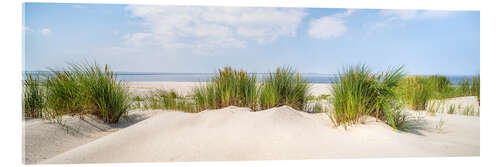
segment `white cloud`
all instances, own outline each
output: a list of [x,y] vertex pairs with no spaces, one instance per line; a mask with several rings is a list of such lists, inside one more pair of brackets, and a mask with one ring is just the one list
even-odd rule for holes
[[310,28],[308,32],[309,35],[315,38],[325,39],[338,37],[345,33],[347,29],[342,20],[336,17],[332,16],[327,16],[329,17],[324,17],[310,21]]
[[205,49],[246,47],[248,42],[254,41],[260,44],[270,43],[280,37],[294,36],[300,23],[306,14],[302,9],[282,8],[252,8],[198,7],[147,6],[139,5],[132,5],[125,8],[131,12],[133,17],[140,18],[148,29],[144,32],[129,34],[124,36],[126,43],[136,46],[154,46],[166,48],[188,48]]
[[345,17],[349,16],[355,12],[359,10],[360,9],[345,9],[347,10],[343,13],[337,14],[337,16],[341,17]]
[[308,33],[311,37],[322,39],[335,38],[340,36],[347,32],[347,28],[344,22],[343,18],[349,16],[357,10],[358,9],[347,9],[345,13],[334,14],[329,16],[325,16],[317,19],[312,19],[310,22],[310,27]]
[[40,33],[43,35],[49,35],[51,32],[52,31],[48,28],[44,28],[40,30]]
[[28,32],[33,32],[34,30],[29,27],[25,26],[23,26],[23,31]]
[[87,7],[77,4],[76,5],[72,5],[73,8],[82,9],[86,8]]
[[382,28],[394,25],[402,25],[403,22],[413,20],[437,19],[441,19],[449,17],[453,15],[453,12],[449,11],[440,11],[418,10],[381,10],[378,14],[385,18],[381,21],[377,22],[373,24],[373,28]]
[[[123,35],[124,40],[125,38],[125,43],[128,45],[135,46],[139,46],[144,45],[144,44],[149,41],[145,40],[146,39],[153,37],[151,33],[135,33],[133,34],[127,34]],[[153,44],[148,44],[151,45]]]
[[383,16],[388,16],[390,20],[396,19],[403,20],[409,20],[413,19],[417,17],[418,11],[416,10],[382,10],[378,13]]
[[431,11],[427,10],[425,11],[421,11],[420,14],[420,18],[425,19],[440,19],[449,17],[453,15],[453,12],[449,11]]

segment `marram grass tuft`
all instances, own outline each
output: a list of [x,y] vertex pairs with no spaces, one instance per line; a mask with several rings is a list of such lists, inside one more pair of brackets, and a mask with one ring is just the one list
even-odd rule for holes
[[42,83],[40,79],[36,76],[34,76],[30,74],[25,74],[26,78],[23,81],[23,115],[26,117],[39,118],[43,116],[44,105],[45,101],[44,96],[44,92],[42,89]]
[[403,126],[406,115],[397,111],[400,109],[395,105],[398,99],[395,90],[404,75],[403,67],[390,68],[387,72],[383,72],[379,74],[374,73],[365,65],[358,65],[345,68],[337,80],[332,83],[332,93],[334,97],[333,103],[334,109],[328,114],[330,118],[336,126],[341,125],[348,126],[359,122],[360,118],[365,115],[373,116],[386,122],[394,128],[399,128]]
[[248,107],[252,109],[256,109],[257,105],[257,89],[256,76],[248,73],[242,70],[234,70],[230,67],[226,67],[223,69],[218,70],[218,75],[212,78],[210,82],[205,85],[202,85],[194,90],[194,99],[197,105],[198,110],[211,109],[221,108],[233,105],[243,107]]
[[66,114],[92,114],[97,116],[107,123],[117,123],[121,117],[126,115],[131,106],[131,100],[127,91],[119,81],[117,81],[110,69],[106,65],[103,71],[97,64],[85,64],[83,65],[73,64],[62,71],[52,70],[53,75],[48,78],[45,84],[47,91],[48,116],[54,118]]
[[264,80],[260,90],[260,98],[259,98],[261,109],[265,109],[274,107],[278,106],[287,105],[295,109],[299,110],[303,110],[307,100],[306,100],[309,87],[307,83],[300,74],[296,72],[289,67],[278,67],[274,73],[270,73]]

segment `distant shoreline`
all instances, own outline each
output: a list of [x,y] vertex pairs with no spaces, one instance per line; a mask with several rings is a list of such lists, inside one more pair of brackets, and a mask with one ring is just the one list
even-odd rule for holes
[[[212,77],[216,75],[215,73],[165,73],[143,72],[116,72],[116,76],[118,80],[125,82],[135,81],[140,82],[204,82],[209,81]],[[305,73],[301,73],[303,77],[308,83],[323,84],[331,83],[333,81],[337,79],[338,75],[336,74]],[[470,79],[474,75],[451,75],[447,76],[453,85],[458,85],[459,81],[463,81],[466,77]],[[42,76],[50,75],[50,71],[24,71],[23,74],[27,73]],[[249,73],[256,75],[258,82],[262,81],[262,79],[270,73]]]

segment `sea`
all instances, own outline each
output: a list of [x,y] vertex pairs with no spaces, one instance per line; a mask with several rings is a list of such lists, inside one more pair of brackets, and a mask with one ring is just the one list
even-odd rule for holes
[[[116,78],[121,81],[159,81],[182,82],[204,82],[209,80],[217,74],[213,73],[166,73],[144,72],[116,72]],[[338,74],[326,74],[306,73],[301,74],[305,80],[310,83],[330,83],[338,78]],[[453,76],[447,76],[450,81],[454,84],[458,84],[459,82],[471,77],[473,76],[459,75],[455,75]],[[25,74],[31,74],[42,78],[51,74],[47,71],[27,71],[22,74],[25,76]],[[258,81],[262,81],[265,77],[269,75],[268,73],[251,73],[255,74]]]

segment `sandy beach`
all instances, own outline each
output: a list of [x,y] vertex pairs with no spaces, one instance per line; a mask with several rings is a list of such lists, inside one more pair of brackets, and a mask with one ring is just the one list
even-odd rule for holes
[[[193,89],[201,85],[207,84],[204,82],[147,82],[132,81],[123,83],[129,88],[130,92],[134,95],[146,95],[153,91],[157,89],[168,90],[173,90],[182,95],[187,95],[191,94]],[[309,95],[318,96],[324,94],[330,94],[330,84],[309,84],[310,88]]]
[[82,119],[77,116],[63,116],[63,125],[43,119],[27,119],[23,120],[23,151],[24,161],[29,164],[38,162],[70,150],[76,147],[90,142],[94,140],[135,124],[163,111],[159,110],[150,110],[144,111],[134,110],[129,112],[129,120],[122,120],[116,124],[107,124],[93,116],[86,116]]
[[[181,162],[221,161],[300,160],[331,160],[335,164],[346,159],[388,159],[376,164],[405,166],[419,161],[405,160],[406,158],[431,157],[435,158],[468,157],[470,164],[476,165],[486,157],[489,150],[496,151],[483,139],[490,139],[484,126],[481,138],[481,117],[495,118],[488,107],[492,84],[482,64],[483,8],[466,5],[470,9],[451,7],[449,3],[432,7],[421,5],[416,9],[401,7],[387,8],[383,5],[343,8],[337,5],[292,3],[230,5],[205,3],[183,4],[127,3],[51,3],[25,2],[16,4],[22,17],[17,17],[17,39],[10,43],[22,44],[14,55],[22,56],[22,63],[3,71],[13,72],[9,84],[14,92],[5,94],[15,108],[6,110],[18,115],[6,119],[22,121],[22,140],[17,138],[17,152],[5,151],[9,155],[22,155],[21,164],[67,164]],[[10,123],[6,127],[17,133],[21,132],[10,126],[21,124]],[[449,162],[466,164],[453,160],[442,163],[450,167]],[[486,82],[480,79],[482,74],[486,74]],[[487,110],[485,115],[481,114],[480,108]],[[7,158],[18,162],[20,158]],[[346,162],[350,167],[356,164]],[[15,146],[13,142],[3,142]]]
[[[405,132],[395,130],[386,124],[366,116],[364,123],[352,126],[346,130],[342,127],[333,127],[326,113],[308,113],[285,106],[254,112],[247,108],[230,106],[222,109],[203,111],[199,113],[188,113],[163,110],[134,110],[129,112],[131,121],[120,120],[116,125],[105,124],[92,117],[87,117],[83,120],[76,117],[65,116],[66,127],[39,119],[24,120],[24,159],[26,163],[70,163],[147,162],[202,161],[280,160],[309,159],[352,158],[457,156],[480,156],[480,116],[462,116],[458,110],[456,114],[441,112],[433,114],[422,111],[404,111],[412,115],[412,130]],[[155,89],[175,90],[185,95],[190,94],[193,87],[199,86],[197,82],[130,82],[125,83],[132,94],[143,95]],[[444,104],[469,103],[478,110],[479,106],[475,97],[461,97],[442,101]],[[310,94],[316,96],[330,93],[330,84],[312,84]]]

